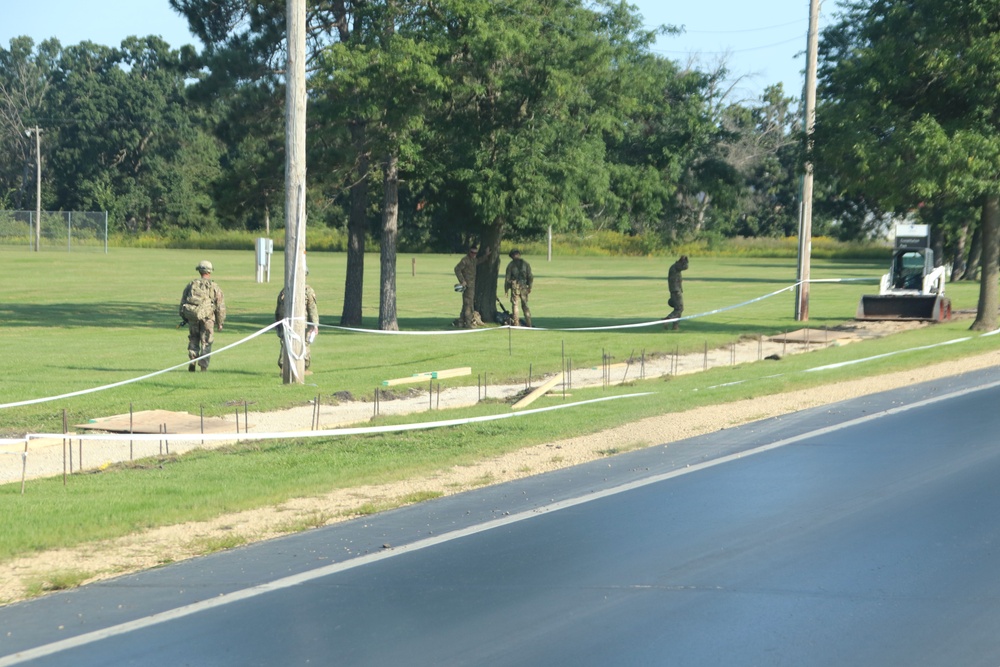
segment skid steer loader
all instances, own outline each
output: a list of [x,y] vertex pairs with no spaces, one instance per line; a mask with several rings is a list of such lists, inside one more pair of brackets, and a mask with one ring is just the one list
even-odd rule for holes
[[943,321],[951,319],[951,301],[945,294],[945,267],[935,267],[933,251],[930,246],[930,236],[929,225],[897,225],[893,253],[889,273],[883,275],[880,282],[879,295],[863,295],[857,309],[856,320],[916,320]]

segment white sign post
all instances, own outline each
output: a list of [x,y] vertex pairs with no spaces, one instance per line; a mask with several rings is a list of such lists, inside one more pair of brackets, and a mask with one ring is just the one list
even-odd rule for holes
[[258,238],[256,244],[256,283],[270,282],[271,256],[273,252],[273,240],[266,238]]

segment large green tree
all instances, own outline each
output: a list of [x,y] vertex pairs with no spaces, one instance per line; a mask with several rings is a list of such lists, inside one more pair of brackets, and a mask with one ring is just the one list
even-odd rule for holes
[[476,287],[476,307],[486,320],[494,316],[501,240],[507,236],[533,237],[550,227],[558,230],[584,226],[615,202],[611,184],[616,174],[608,154],[608,142],[618,140],[629,125],[630,114],[643,106],[639,96],[662,90],[662,69],[650,62],[648,50],[652,37],[628,4],[608,2],[595,3],[515,0],[501,4],[485,0],[455,0],[448,34],[453,46],[442,68],[449,83],[436,126],[443,129],[437,160],[443,167],[440,179],[428,189],[427,198],[451,230],[456,250],[474,237],[491,250],[491,259],[480,267]]
[[979,209],[982,244],[982,271],[978,311],[972,329],[993,331],[997,327],[1000,232],[1000,0],[860,0],[845,3],[837,20],[824,31],[821,42],[820,103],[817,114],[816,155],[817,174],[833,173],[846,190],[875,200],[885,210],[917,209],[921,202],[954,200],[963,205],[975,203]]
[[[47,109],[53,74],[61,47],[57,40],[47,40],[36,46],[30,37],[17,37],[10,40],[10,49],[0,48],[0,207],[8,203],[17,208],[26,208],[32,200],[27,187],[34,177],[34,171],[29,168],[34,162],[35,140],[26,134],[30,128],[39,125],[48,130],[50,126]],[[45,136],[45,145],[49,144],[49,137]]]
[[117,49],[86,42],[63,49],[53,80],[50,112],[55,118],[51,132],[56,135],[50,153],[51,187],[59,207],[71,210],[107,210],[115,227],[130,233],[163,229],[176,225],[197,230],[214,224],[214,208],[208,185],[217,177],[219,149],[206,132],[197,107],[186,98],[187,79],[194,74],[187,66],[188,54],[173,50],[158,37],[129,37]]

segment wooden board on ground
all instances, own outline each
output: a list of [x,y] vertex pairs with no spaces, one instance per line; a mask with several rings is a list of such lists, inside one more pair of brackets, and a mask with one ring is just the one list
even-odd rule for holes
[[560,372],[555,376],[544,383],[513,405],[511,409],[520,409],[530,404],[546,393],[556,385],[563,380],[563,373]]
[[443,379],[468,375],[471,375],[472,371],[471,366],[451,369],[419,373],[408,377],[391,379],[382,381],[382,386],[393,386],[403,384],[409,384],[423,382],[433,379]]
[[[218,417],[204,419],[204,431],[202,431],[201,417],[184,412],[176,412],[164,410],[135,411],[131,416],[131,432],[130,428],[130,414],[125,414],[93,419],[87,423],[74,426],[79,429],[124,433],[162,433],[162,427],[166,424],[166,433],[236,433],[237,429],[234,412],[232,423]],[[244,430],[242,421],[239,426],[240,431]]]
[[824,344],[835,341],[847,342],[848,340],[857,338],[856,334],[850,332],[830,330],[818,330],[805,328],[795,331],[769,337],[769,341],[781,343],[810,344]]

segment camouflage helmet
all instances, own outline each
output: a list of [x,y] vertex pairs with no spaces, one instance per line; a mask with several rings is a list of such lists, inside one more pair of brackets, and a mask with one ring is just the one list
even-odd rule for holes
[[511,259],[513,259],[517,256],[520,256],[521,254],[520,250],[516,249],[512,249],[508,254]]
[[213,273],[213,266],[211,262],[207,260],[202,260],[196,267],[197,271],[202,274],[209,273]]

